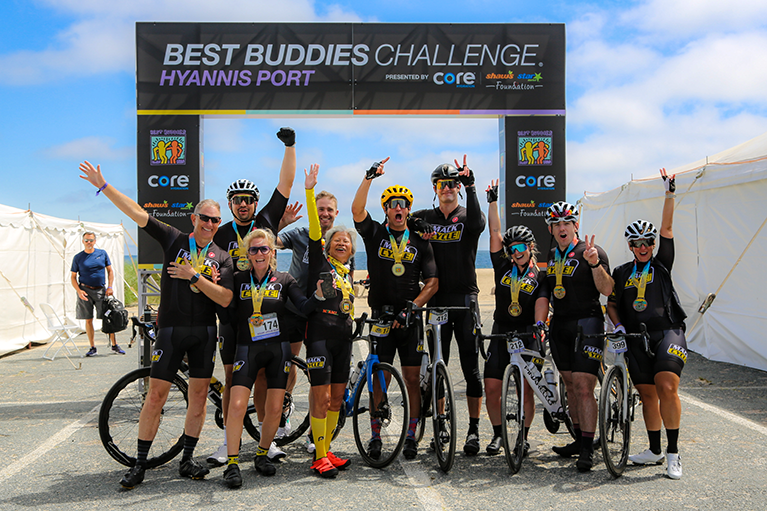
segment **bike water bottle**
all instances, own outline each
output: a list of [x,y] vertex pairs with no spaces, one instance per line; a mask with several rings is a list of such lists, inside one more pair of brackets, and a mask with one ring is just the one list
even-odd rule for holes
[[422,360],[419,372],[419,380],[421,388],[425,388],[427,384],[427,376],[429,357],[425,352],[422,356]]
[[546,369],[544,373],[545,377],[545,379],[548,385],[556,387],[556,382],[555,380],[553,371],[550,369]]

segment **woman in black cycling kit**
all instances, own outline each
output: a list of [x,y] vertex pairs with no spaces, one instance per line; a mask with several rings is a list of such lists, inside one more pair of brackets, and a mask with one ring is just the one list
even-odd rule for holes
[[[687,359],[687,347],[684,332],[684,320],[686,316],[682,309],[671,279],[670,273],[674,260],[673,224],[675,176],[668,177],[664,168],[660,170],[666,190],[660,232],[649,222],[637,219],[626,228],[625,233],[634,260],[617,267],[613,272],[614,290],[608,300],[607,312],[617,332],[639,333],[641,322],[646,325],[654,358],[650,357],[639,343],[629,343],[629,367],[630,375],[642,399],[644,419],[651,447],[640,454],[629,456],[629,460],[636,464],[661,464],[664,457],[661,448],[661,426],[665,425],[668,443],[666,453],[668,459],[667,474],[671,479],[679,479],[683,473],[677,445],[681,415],[681,406],[678,393],[681,372]],[[659,242],[657,254],[653,257],[653,249],[657,238]]]
[[[487,188],[488,220],[490,231],[490,253],[494,271],[495,303],[493,334],[515,331],[530,332],[534,323],[543,324],[547,318],[549,305],[549,293],[545,271],[539,271],[536,264],[537,249],[535,239],[531,230],[525,226],[513,226],[502,235],[497,203],[498,193],[498,179]],[[492,455],[498,454],[502,445],[501,433],[502,429],[501,405],[502,379],[510,358],[503,339],[493,339],[488,347],[484,373],[487,412],[493,427],[493,439],[485,450]],[[525,379],[525,440],[535,413],[534,393]],[[526,347],[533,348],[533,339],[525,341]],[[526,439],[524,454],[530,448]]]
[[254,462],[256,470],[266,476],[275,475],[276,469],[267,455],[281,418],[284,394],[292,356],[288,337],[281,329],[280,320],[288,297],[303,311],[309,312],[317,303],[316,299],[306,299],[291,274],[276,271],[275,241],[272,233],[264,229],[257,229],[250,232],[243,241],[250,269],[235,273],[232,304],[233,316],[237,324],[237,346],[234,359],[232,385],[226,432],[228,460],[223,478],[228,486],[234,488],[241,486],[242,480],[238,463],[239,448],[244,416],[246,412],[250,394],[259,370],[264,369],[267,381],[265,414],[259,444]]
[[[674,216],[674,192],[676,188],[674,176],[668,177],[664,168],[660,172],[666,190],[659,236],[655,226],[644,220],[637,220],[628,225],[624,234],[635,259],[617,267],[613,273],[615,287],[607,302],[607,312],[617,332],[636,333],[640,331],[640,324],[644,323],[650,336],[650,349],[656,355],[652,359],[638,343],[629,343],[629,372],[642,400],[642,411],[651,447],[640,454],[629,456],[629,460],[639,465],[662,463],[664,457],[660,445],[660,427],[665,425],[667,441],[666,454],[668,461],[667,474],[672,479],[682,478],[682,463],[679,457],[678,441],[682,410],[679,400],[679,378],[687,358],[687,344],[684,334],[685,315],[671,280],[671,268],[674,263],[674,238],[672,227]],[[653,248],[658,239],[658,252],[653,258]]]

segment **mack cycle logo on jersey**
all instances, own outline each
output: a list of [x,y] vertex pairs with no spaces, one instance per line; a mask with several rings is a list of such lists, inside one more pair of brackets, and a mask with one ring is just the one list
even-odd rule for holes
[[[394,251],[392,250],[390,242],[387,240],[382,240],[381,245],[378,252],[379,258],[387,260],[394,260]],[[408,245],[405,249],[405,251],[402,255],[402,261],[412,263],[417,255],[417,249],[411,245]]]
[[435,242],[457,242],[461,240],[464,224],[461,222],[454,224],[445,226],[441,225],[434,225],[434,233],[430,241]]
[[186,129],[172,130],[157,129],[159,130],[150,130],[150,165],[157,166],[161,166],[186,165]]
[[[531,296],[537,287],[537,281],[525,278],[522,283],[520,291]],[[511,287],[511,272],[507,272],[501,280],[501,285],[507,287]]]
[[[276,284],[268,284],[266,290],[265,288],[263,298],[279,299],[280,293],[282,285],[278,283]],[[240,289],[240,300],[249,300],[252,298],[251,287],[249,283],[242,283]]]
[[[578,259],[566,259],[565,263],[565,267],[563,272],[563,276],[572,276],[579,263]],[[550,260],[547,269],[547,275],[555,275],[555,265],[553,260]],[[572,257],[573,253],[569,253],[567,257]]]
[[[553,163],[553,131],[549,130],[525,130],[517,132],[517,161],[519,166],[551,166]],[[545,185],[553,189],[554,183],[552,180],[551,184]],[[540,182],[536,185],[540,189],[547,189],[541,187]],[[530,184],[526,181],[526,186],[536,186]],[[518,181],[516,186],[521,186]]]

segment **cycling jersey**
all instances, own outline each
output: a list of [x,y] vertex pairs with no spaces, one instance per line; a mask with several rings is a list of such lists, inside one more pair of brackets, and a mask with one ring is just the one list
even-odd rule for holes
[[[344,299],[341,289],[336,289],[335,296],[319,303],[315,310],[309,317],[307,335],[307,342],[322,339],[337,339],[351,342],[351,337],[353,325],[353,319],[351,315],[352,309],[345,311],[342,303]],[[309,264],[308,281],[317,283],[321,272],[330,272],[337,279],[345,279],[351,289],[352,286],[350,274],[343,276],[338,275],[335,269],[325,256],[322,245],[320,241],[310,240],[309,245]],[[353,305],[354,299],[354,293],[349,293],[348,299]]]
[[[372,220],[368,212],[363,221],[354,224],[364,241],[368,258],[368,270],[370,277],[370,287],[368,301],[370,307],[380,309],[385,305],[393,306],[397,313],[406,307],[406,302],[415,299],[420,293],[419,281],[438,277],[437,268],[430,242],[422,240],[418,235],[410,235],[402,260],[405,271],[401,276],[395,276],[391,271],[395,263],[388,230],[384,225]],[[396,242],[400,242],[405,232],[390,230]]]
[[495,304],[494,321],[501,323],[510,330],[516,330],[523,329],[535,323],[535,304],[538,298],[549,298],[549,287],[545,271],[540,271],[534,267],[530,267],[523,273],[518,271],[516,278],[522,281],[518,297],[518,302],[521,309],[520,315],[512,316],[510,309],[512,302],[511,289],[514,263],[501,251],[490,254],[494,272],[495,292]]
[[[547,273],[547,280],[549,288],[553,294],[550,300],[553,307],[553,319],[574,319],[590,317],[604,317],[600,303],[600,293],[596,287],[591,269],[583,254],[586,249],[586,243],[579,241],[565,256],[565,264],[562,279],[562,284],[566,293],[563,298],[556,298],[555,251],[559,251],[559,247],[554,247],[549,254]],[[609,261],[607,255],[602,248],[597,246],[600,264],[609,275]]]
[[[170,262],[190,264],[190,235],[149,216],[147,225],[143,229],[161,244],[164,252],[163,269],[161,279],[161,298],[158,314],[158,328],[182,326],[215,326],[216,303],[201,292],[196,294],[191,290],[189,281],[171,278],[167,272]],[[232,259],[214,243],[210,243],[204,255],[203,266],[199,271],[202,277],[211,280],[213,268],[217,269],[219,274],[218,285],[228,288],[232,287]],[[206,248],[198,245],[199,250]]]

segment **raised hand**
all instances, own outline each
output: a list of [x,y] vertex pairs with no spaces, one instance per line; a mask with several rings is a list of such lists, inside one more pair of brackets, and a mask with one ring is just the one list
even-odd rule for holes
[[468,167],[466,161],[468,155],[464,154],[463,159],[463,165],[459,164],[458,160],[454,160],[456,168],[460,168],[459,175],[459,179],[461,183],[465,186],[469,186],[474,185],[475,181],[474,174],[472,170]]
[[79,165],[79,169],[82,174],[79,177],[88,181],[97,188],[100,188],[107,183],[102,174],[100,169],[100,165],[94,167],[89,161],[85,161]]
[[279,139],[283,142],[286,147],[291,147],[295,145],[295,132],[292,128],[288,127],[283,127],[276,134]]
[[590,239],[588,235],[586,235],[584,240],[586,245],[586,248],[583,255],[586,260],[591,266],[596,266],[599,262],[599,255],[595,243],[594,244],[595,235],[592,235]]
[[383,160],[378,162],[374,162],[371,166],[366,172],[365,176],[366,180],[371,180],[379,177],[384,174],[384,165],[390,158],[389,156]]
[[302,217],[299,213],[303,206],[300,202],[296,201],[294,205],[288,204],[286,207],[282,217],[280,221],[280,226],[283,228],[288,225],[294,223]]
[[668,176],[665,168],[660,168],[660,174],[663,180],[664,185],[666,193],[674,193],[676,188],[675,181],[675,175]]
[[312,189],[316,186],[317,182],[317,178],[319,170],[319,164],[311,164],[309,172],[304,168],[305,178],[305,189]]
[[499,190],[499,180],[498,179],[494,180],[491,180],[491,182],[488,186],[486,190],[487,197],[487,201],[490,205],[490,203],[497,202],[498,198]]

